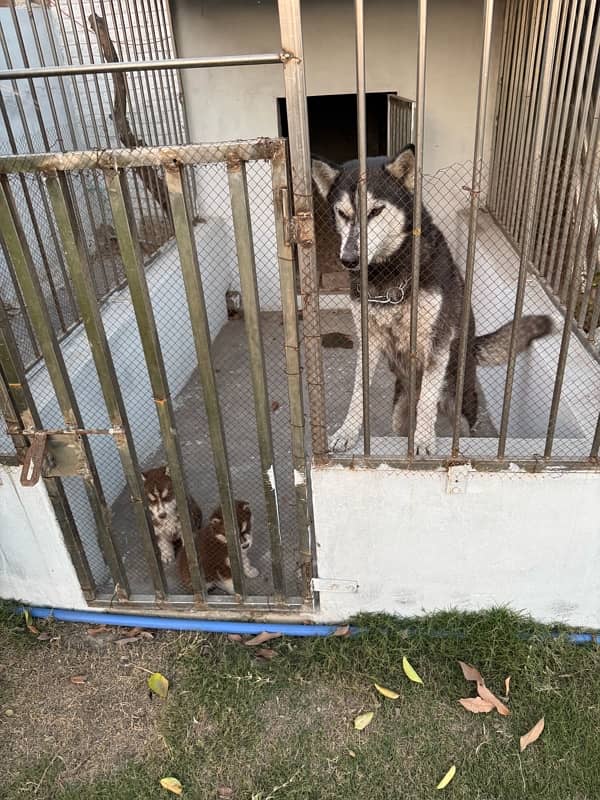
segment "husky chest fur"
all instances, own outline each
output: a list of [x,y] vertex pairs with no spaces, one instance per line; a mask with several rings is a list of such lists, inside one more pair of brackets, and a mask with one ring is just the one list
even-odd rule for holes
[[[370,381],[381,356],[385,357],[395,377],[394,405],[392,419],[393,430],[402,435],[407,434],[408,412],[407,400],[410,333],[410,312],[413,235],[413,214],[415,167],[413,147],[409,146],[393,159],[380,157],[367,159],[367,212],[369,364]],[[463,281],[443,235],[433,222],[428,210],[422,209],[417,345],[418,362],[415,449],[418,454],[435,453],[435,425],[438,409],[452,418],[454,412],[460,323],[463,293]],[[356,328],[360,336],[360,283],[359,262],[360,234],[358,212],[358,164],[355,160],[339,166],[313,158],[313,178],[318,190],[328,203],[340,241],[340,260],[351,276],[351,307]],[[506,360],[512,327],[510,323],[492,334],[476,338],[473,314],[470,310],[467,339],[467,356],[461,412],[470,430],[478,420],[478,400],[476,388],[476,367],[478,363],[501,363]],[[358,438],[362,413],[362,366],[358,357],[351,403],[345,421],[330,440],[330,450],[339,451],[352,447]],[[533,316],[522,318],[517,340],[519,352],[529,346],[532,340],[551,331],[550,318]]]

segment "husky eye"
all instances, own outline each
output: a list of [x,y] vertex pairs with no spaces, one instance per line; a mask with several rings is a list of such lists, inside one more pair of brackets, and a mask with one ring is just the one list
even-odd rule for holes
[[342,220],[346,222],[350,222],[351,220],[351,216],[346,213],[339,208],[336,208],[337,213]]
[[373,207],[368,213],[368,219],[371,219],[376,217],[381,214],[384,209],[383,205],[377,207]]

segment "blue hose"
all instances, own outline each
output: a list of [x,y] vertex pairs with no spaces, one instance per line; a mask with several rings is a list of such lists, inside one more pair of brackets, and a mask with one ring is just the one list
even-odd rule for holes
[[51,617],[59,621],[131,627],[141,627],[147,629],[172,630],[236,634],[280,633],[287,636],[305,637],[318,636],[324,637],[332,634],[336,629],[335,625],[289,624],[243,622],[174,617],[160,617],[143,615],[70,610],[33,607],[29,609],[32,617],[41,618]]

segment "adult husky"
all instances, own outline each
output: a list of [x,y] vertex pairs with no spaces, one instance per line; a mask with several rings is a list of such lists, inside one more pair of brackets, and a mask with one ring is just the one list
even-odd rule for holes
[[[384,354],[396,379],[391,427],[398,435],[408,435],[408,391],[413,204],[415,172],[414,147],[410,145],[392,159],[381,157],[367,159],[369,378],[371,382],[380,357]],[[464,284],[444,237],[424,208],[422,214],[417,348],[418,360],[415,452],[422,455],[435,453],[435,425],[438,408],[452,419],[454,414],[460,319]],[[359,271],[358,162],[354,161],[338,166],[319,159],[312,159],[312,173],[317,189],[329,205],[340,240],[340,258],[344,267],[351,272],[351,307],[357,333],[360,338],[360,275]],[[462,413],[471,431],[478,419],[478,400],[476,388],[476,365],[500,365],[507,361],[512,322],[490,334],[476,337],[472,309],[469,321]],[[362,365],[358,356],[351,404],[342,426],[329,440],[330,451],[343,451],[354,446],[360,431],[362,412]],[[517,350],[522,353],[535,339],[551,332],[552,324],[549,316],[523,316],[519,327]]]

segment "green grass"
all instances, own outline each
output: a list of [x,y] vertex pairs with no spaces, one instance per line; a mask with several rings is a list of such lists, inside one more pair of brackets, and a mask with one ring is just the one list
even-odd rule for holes
[[[235,800],[322,800],[353,798],[418,800],[442,795],[467,800],[511,800],[537,798],[548,800],[582,800],[600,797],[600,649],[548,638],[548,629],[502,609],[482,614],[445,613],[418,620],[399,620],[386,616],[368,616],[356,621],[365,631],[358,637],[338,639],[278,639],[269,644],[279,654],[270,662],[258,660],[251,649],[216,636],[175,637],[168,643],[171,689],[160,723],[167,748],[135,764],[127,764],[88,784],[61,782],[61,763],[43,758],[27,764],[0,796],[90,800],[145,800],[171,796],[158,785],[159,778],[170,774],[182,781],[185,798],[216,798],[219,785],[232,787]],[[456,659],[476,664],[495,694],[504,694],[504,678],[511,675],[510,716],[468,714],[456,701],[473,693],[473,684],[466,684]],[[520,754],[519,737],[544,715],[547,726],[540,740]],[[409,682],[402,671],[402,657],[406,655],[423,679],[423,687]],[[363,732],[353,730],[353,717],[367,710],[376,711],[372,724]],[[452,763],[458,768],[455,779],[443,794],[434,788]],[[374,681],[401,693],[395,702],[380,697],[372,687]],[[140,702],[149,702],[141,691]]]

